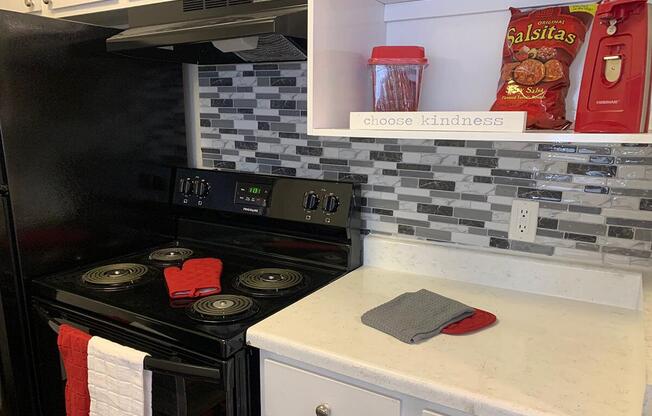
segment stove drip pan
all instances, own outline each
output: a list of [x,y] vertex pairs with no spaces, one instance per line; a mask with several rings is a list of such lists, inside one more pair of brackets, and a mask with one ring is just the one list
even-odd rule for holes
[[209,323],[232,322],[242,320],[250,317],[256,314],[259,310],[257,305],[251,298],[237,295],[221,294],[206,297],[198,300],[191,305],[187,310],[190,317],[196,320]]
[[85,286],[103,290],[113,290],[130,288],[144,281],[149,272],[149,268],[145,265],[133,263],[120,263],[102,266],[89,270],[82,275],[82,282]]
[[157,250],[149,254],[149,260],[157,262],[169,264],[182,262],[191,257],[194,253],[194,251],[190,249],[181,247],[171,247]]
[[236,288],[254,296],[280,296],[293,293],[297,290],[302,288],[305,283],[305,277],[300,273],[290,269],[267,268],[253,270],[243,273],[236,278]]

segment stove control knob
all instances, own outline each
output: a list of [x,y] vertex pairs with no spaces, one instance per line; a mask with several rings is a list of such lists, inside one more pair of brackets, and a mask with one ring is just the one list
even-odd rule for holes
[[191,180],[189,179],[181,179],[180,183],[179,192],[187,196],[188,196],[192,195],[193,191],[193,184]]
[[339,206],[339,201],[338,197],[332,194],[331,194],[326,197],[326,199],[324,203],[323,210],[328,213],[334,213],[338,210]]
[[209,192],[210,188],[210,186],[205,180],[195,179],[193,183],[193,190],[194,194],[201,198],[207,196]]
[[316,416],[329,416],[331,415],[331,411],[329,406],[326,404],[322,404],[318,406],[317,406],[315,410]]
[[304,195],[303,204],[304,209],[309,210],[315,210],[318,208],[320,201],[319,197],[316,192],[312,191],[309,191]]

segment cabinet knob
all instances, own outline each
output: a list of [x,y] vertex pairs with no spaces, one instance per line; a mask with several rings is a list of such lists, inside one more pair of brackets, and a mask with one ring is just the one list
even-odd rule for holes
[[49,5],[51,2],[51,0],[43,0],[43,3],[47,5]]
[[330,408],[327,404],[322,404],[318,406],[317,406],[315,410],[316,416],[330,416],[331,413]]
[[34,4],[32,0],[25,0],[24,3],[26,7],[31,8],[35,5]]

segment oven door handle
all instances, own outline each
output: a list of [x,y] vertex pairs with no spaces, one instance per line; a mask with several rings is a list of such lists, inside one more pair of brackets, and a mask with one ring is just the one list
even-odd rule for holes
[[[150,356],[144,357],[144,369],[158,373],[178,377],[190,378],[204,380],[213,383],[219,383],[222,379],[222,375],[220,369],[200,366],[166,360],[157,359]],[[36,309],[46,320],[48,325],[54,332],[58,333],[60,325],[56,321],[49,313],[42,308],[34,305]]]
[[151,357],[145,357],[144,362],[144,369],[172,376],[180,376],[186,378],[200,379],[215,383],[221,381],[221,373],[219,369],[188,364],[165,360],[158,359]]

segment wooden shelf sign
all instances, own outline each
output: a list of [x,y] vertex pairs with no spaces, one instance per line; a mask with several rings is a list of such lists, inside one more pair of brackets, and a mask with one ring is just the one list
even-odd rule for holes
[[481,112],[453,111],[445,111],[441,112],[350,112],[350,128],[354,130],[395,130],[446,132],[488,132],[521,133],[525,131],[527,112],[495,112],[485,111]]

